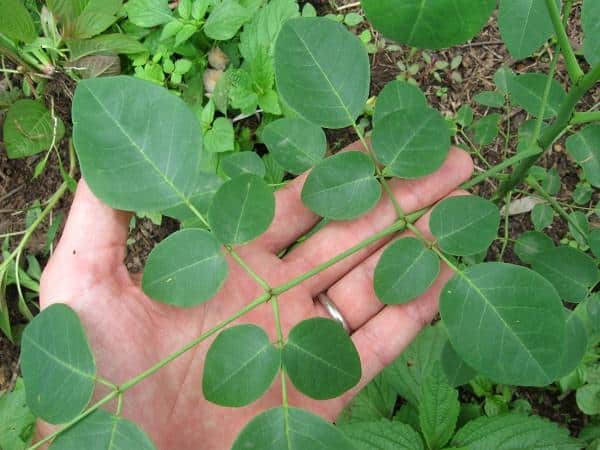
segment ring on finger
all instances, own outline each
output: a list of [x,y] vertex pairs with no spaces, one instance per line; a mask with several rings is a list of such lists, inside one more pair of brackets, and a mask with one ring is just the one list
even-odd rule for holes
[[323,307],[331,317],[334,320],[340,324],[346,332],[350,335],[351,331],[349,326],[346,320],[330,297],[324,293],[322,293],[317,296],[315,300],[323,306]]

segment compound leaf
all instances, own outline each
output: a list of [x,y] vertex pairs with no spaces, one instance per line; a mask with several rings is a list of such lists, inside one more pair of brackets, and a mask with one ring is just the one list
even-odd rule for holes
[[596,188],[600,188],[600,124],[594,124],[586,127],[577,133],[568,138],[566,144],[568,153],[583,169],[587,180]]
[[545,234],[537,231],[529,231],[520,235],[515,244],[515,252],[522,261],[527,264],[532,264],[538,257],[542,253],[555,247],[551,238]]
[[188,307],[195,306],[211,299],[218,291],[222,285],[228,273],[228,266],[219,243],[212,234],[207,231],[198,229],[188,229],[179,231],[171,235],[157,245],[149,255],[144,271],[142,282],[142,287],[145,293],[152,298],[162,303],[180,307]]
[[279,94],[288,105],[309,121],[326,128],[342,128],[352,125],[364,109],[368,97],[370,78],[370,68],[367,50],[362,42],[342,25],[326,18],[296,18],[286,21],[278,36],[275,46],[275,71]]
[[354,423],[340,427],[345,434],[356,447],[362,450],[424,450],[422,439],[416,431],[409,425],[397,421],[391,422],[387,420]]
[[102,409],[98,409],[58,436],[48,450],[119,450],[124,449],[155,450],[155,446],[150,439],[138,425],[131,421],[114,415]]
[[319,417],[306,411],[291,407],[287,408],[277,407],[264,412],[250,421],[237,437],[231,450],[245,450],[250,448],[265,450],[356,450],[354,446],[341,431],[330,423]]
[[209,349],[206,357],[202,382],[204,397],[211,402],[224,406],[239,407],[247,405],[258,399],[268,390],[280,367],[281,360],[280,351],[273,346],[264,330],[257,326],[249,324],[245,324],[230,328],[219,334]]
[[496,6],[496,0],[482,0],[475,2],[468,0],[439,0],[435,1],[409,0],[362,0],[361,4],[370,22],[387,37],[407,45],[414,47],[437,49],[449,47],[465,42],[475,36],[487,22]]
[[323,217],[335,220],[346,220],[356,218],[371,209],[377,202],[381,195],[381,187],[374,175],[375,169],[374,165],[368,156],[363,153],[352,151],[337,154],[322,161],[311,171],[304,185],[301,196],[304,203],[313,211]]
[[375,269],[374,276],[374,289],[379,299],[386,304],[401,304],[415,299],[429,288],[438,276],[440,269],[439,259],[435,253],[416,238],[408,237],[395,241],[386,248]]
[[95,194],[107,204],[117,209],[130,210],[157,211],[170,208],[182,203],[189,204],[191,194],[197,185],[196,179],[201,153],[202,141],[196,117],[183,101],[156,84],[131,77],[117,76],[84,80],[79,83],[73,101],[73,138],[83,176]]
[[[535,117],[539,115],[541,106],[544,98],[548,75],[539,73],[525,73],[527,74],[515,75],[508,78],[508,88],[509,94],[513,103],[521,107],[530,114]],[[567,95],[561,85],[556,79],[552,79],[543,118],[548,119],[557,116],[560,108],[566,99]]]
[[600,4],[598,1],[590,0],[584,0],[582,8],[582,25],[584,34],[583,51],[586,59],[591,66],[600,63]]
[[37,36],[35,25],[27,9],[21,0],[0,0],[0,30],[9,38],[15,41],[21,41],[27,43],[31,43]]
[[[343,328],[335,321],[322,318],[313,318],[301,322],[290,331],[288,339],[283,351],[283,361],[285,369],[294,385],[298,390],[312,398],[321,400],[337,397],[358,383],[361,375],[361,366],[358,353],[352,341]],[[327,341],[327,345],[322,344]]]
[[326,136],[322,128],[302,119],[283,118],[268,124],[263,130],[262,139],[277,163],[287,171],[295,175],[302,173],[315,165],[324,158],[327,147]]
[[544,278],[535,272],[524,267],[500,263],[484,263],[468,267],[455,275],[444,287],[440,302],[441,317],[453,347],[465,362],[480,373],[500,383],[528,386],[545,386],[556,379],[564,349],[566,321],[561,300],[553,286]]
[[479,197],[469,196],[455,196],[444,200],[437,205],[432,212],[429,223],[431,231],[443,251],[453,255],[462,256],[471,255],[485,251],[496,237],[500,221],[500,212],[496,205],[489,201]]
[[538,272],[554,285],[563,300],[574,302],[581,302],[587,295],[589,290],[597,284],[600,279],[600,272],[597,267],[597,263],[593,259],[577,249],[567,246],[560,246],[546,251],[542,253],[531,263],[534,270]]
[[43,310],[27,327],[23,333],[21,352],[21,367],[26,388],[27,404],[35,415],[52,424],[64,423],[76,417],[91,400],[95,385],[96,365],[82,325],[76,313],[66,304],[55,304]]

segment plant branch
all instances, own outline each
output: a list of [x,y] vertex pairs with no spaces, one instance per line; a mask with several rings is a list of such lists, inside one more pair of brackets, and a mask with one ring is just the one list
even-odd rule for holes
[[561,18],[559,9],[556,4],[555,0],[546,0],[546,5],[555,30],[558,43],[565,58],[568,73],[570,78],[573,83],[578,83],[584,74],[577,60],[573,49],[571,45]]

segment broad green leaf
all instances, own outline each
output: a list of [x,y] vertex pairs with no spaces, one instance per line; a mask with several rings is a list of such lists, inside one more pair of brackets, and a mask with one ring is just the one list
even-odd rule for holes
[[[548,76],[548,75],[540,73],[527,73],[520,75],[515,75],[508,78],[508,89],[512,102],[516,105],[521,107],[530,114],[535,117],[539,115],[541,106],[543,102]],[[547,102],[543,116],[544,120],[557,116],[560,108],[566,99],[567,95],[560,83],[556,79],[552,79],[551,84],[547,99]]]
[[466,128],[470,126],[473,122],[474,116],[474,112],[471,106],[467,105],[462,105],[457,112],[456,117],[456,121],[461,127]]
[[85,12],[77,18],[74,24],[73,38],[82,39],[90,38],[99,34],[106,30],[118,20],[117,16],[113,14],[108,14],[100,12]]
[[421,90],[417,87],[403,81],[396,80],[388,83],[386,85],[377,97],[377,101],[374,116],[374,123],[377,124],[383,120],[387,115],[401,111],[409,112],[415,110],[421,110],[428,107],[427,99]]
[[563,354],[561,365],[562,370],[556,378],[560,378],[566,376],[577,368],[581,363],[587,350],[588,340],[584,323],[578,312],[572,311],[565,309],[565,313],[567,317],[565,347]]
[[254,325],[245,324],[230,328],[219,334],[209,349],[205,360],[202,386],[205,399],[222,406],[237,407],[248,405],[262,396],[271,385],[280,367],[281,362],[280,351],[273,346],[264,330]]
[[[537,145],[537,142],[532,142],[534,135],[537,119],[531,119],[526,121],[519,127],[518,134],[518,145],[517,150],[519,152],[531,149],[531,147]],[[549,125],[545,122],[542,122],[541,133],[545,132]],[[539,135],[537,139],[539,141]]]
[[587,180],[596,188],[600,188],[600,124],[594,124],[586,127],[582,130],[568,138],[566,144],[568,153],[583,169]]
[[283,25],[277,39],[274,52],[276,80],[280,96],[294,110],[311,122],[326,128],[343,128],[353,124],[364,109],[369,94],[370,68],[367,50],[358,37],[351,33],[342,25],[322,17],[316,18],[297,18],[289,20]]
[[402,304],[413,300],[426,291],[434,282],[440,272],[440,263],[437,255],[416,238],[407,237],[395,241],[386,248],[375,269],[374,276],[374,288],[377,296],[384,304]]
[[152,450],[156,448],[150,439],[138,425],[131,421],[114,415],[102,409],[98,409],[94,412],[58,436],[48,450],[119,450],[123,449]]
[[95,385],[96,365],[82,325],[77,315],[69,306],[62,304],[53,304],[41,312],[27,327],[23,333],[21,352],[21,369],[26,387],[27,403],[34,414],[52,424],[64,423],[78,415],[91,400]]
[[515,252],[522,261],[527,264],[532,264],[539,256],[542,253],[553,248],[554,244],[550,237],[543,233],[535,231],[529,231],[520,235],[515,244]]
[[590,415],[596,415],[600,414],[600,384],[588,384],[576,390],[576,399],[577,405],[581,411],[585,414]]
[[531,219],[535,229],[539,231],[550,226],[554,220],[554,211],[550,205],[544,204],[536,204],[531,212]]
[[291,407],[287,408],[277,407],[264,412],[250,421],[237,437],[231,450],[245,450],[249,449],[274,450],[358,450],[339,429],[323,419],[306,411]]
[[504,95],[500,92],[496,91],[484,91],[474,96],[474,101],[484,106],[496,108],[502,108],[504,105],[505,99]]
[[584,34],[583,51],[587,61],[592,66],[600,63],[600,2],[593,0],[584,0],[581,15],[582,25]]
[[55,17],[59,19],[59,21],[66,22],[72,22],[75,18],[81,14],[89,2],[89,0],[47,0],[48,7]]
[[500,263],[483,263],[468,268],[454,276],[444,287],[440,302],[441,317],[453,347],[465,362],[480,373],[500,383],[528,386],[544,386],[553,381],[560,370],[560,363],[564,348],[566,321],[560,298],[551,283],[535,272],[524,267]]
[[563,300],[574,302],[580,302],[586,297],[590,289],[596,285],[600,279],[600,272],[597,267],[597,262],[579,250],[566,246],[561,246],[546,251],[540,254],[532,263],[533,269],[542,275],[553,284]]
[[283,118],[268,124],[263,130],[261,138],[277,163],[287,171],[295,175],[302,173],[315,165],[322,160],[327,149],[327,143],[326,136],[321,127],[301,119]]
[[381,187],[374,175],[375,169],[374,165],[368,156],[363,153],[352,151],[337,154],[322,161],[309,174],[304,185],[301,196],[305,205],[322,217],[335,220],[346,220],[356,218],[374,207],[381,195]]
[[432,370],[434,363],[440,359],[445,342],[447,342],[447,338],[442,327],[438,325],[426,327],[404,352],[389,366],[384,371],[385,377],[401,396],[414,406],[418,405],[421,395],[421,386],[424,380]]
[[106,34],[91,39],[79,40],[67,40],[67,45],[69,48],[72,59],[77,60],[84,57],[92,55],[109,54],[133,54],[146,52],[147,48],[133,37],[125,34],[115,33],[117,34]]
[[344,433],[357,448],[363,450],[424,450],[422,439],[416,431],[409,425],[396,421],[392,422],[385,420],[369,421],[350,424],[340,427]]
[[529,57],[545,43],[553,34],[554,30],[546,4],[545,0],[500,0],[499,5],[499,9],[498,24],[502,38],[506,45],[511,55],[516,59],[521,59]]
[[189,229],[179,231],[171,235],[154,247],[148,258],[144,271],[142,281],[142,288],[148,296],[162,303],[180,307],[189,307],[198,305],[209,300],[217,293],[227,276],[228,266],[219,243],[212,234],[204,230],[196,229]]
[[508,79],[515,75],[509,67],[502,65],[496,72],[493,77],[494,82],[496,86],[499,90],[505,94],[508,94]]
[[579,211],[574,211],[569,214],[569,218],[568,225],[569,231],[577,243],[581,246],[587,246],[587,243],[589,235],[590,227],[587,216],[583,212]]
[[79,83],[73,101],[73,139],[79,158],[82,173],[93,192],[108,205],[118,209],[153,211],[168,209],[182,203],[189,204],[191,196],[197,186],[196,178],[201,154],[202,141],[196,117],[183,101],[170,93],[165,89],[152,83],[129,77],[118,76],[84,80]]
[[591,201],[594,191],[590,184],[579,182],[576,186],[572,194],[573,201],[578,205],[586,205]]
[[322,318],[314,318],[302,321],[290,331],[287,342],[283,350],[283,361],[285,369],[295,387],[304,394],[312,398],[322,400],[337,397],[358,383],[361,376],[361,366],[358,353],[352,341],[343,328],[335,321]]
[[266,231],[273,219],[275,210],[275,200],[272,190],[262,179],[255,175],[247,174],[229,180],[218,190],[214,197],[208,213],[208,219],[214,233],[223,244],[240,244],[248,242],[256,238]]
[[206,151],[213,153],[219,153],[234,151],[234,142],[235,134],[232,122],[228,119],[224,117],[219,117],[214,121],[210,130],[204,135],[204,147]]
[[204,32],[209,38],[217,40],[228,40],[234,37],[243,24],[252,18],[251,13],[236,0],[225,0],[216,5],[210,14],[204,26]]
[[431,231],[443,251],[453,255],[462,256],[471,255],[485,251],[497,236],[500,219],[499,209],[491,202],[482,198],[473,196],[455,196],[444,200],[435,207],[431,215],[429,223]]
[[30,442],[34,432],[36,418],[28,408],[26,402],[26,394],[22,379],[18,377],[15,387],[12,392],[6,393],[0,395],[0,448],[8,450],[24,450]]
[[571,450],[581,450],[578,442],[569,436],[568,430],[538,416],[529,416],[512,413],[493,417],[481,417],[470,422],[456,433],[451,444],[457,447],[466,447],[470,450],[489,450],[493,449],[512,450],[550,449]]
[[501,115],[498,113],[491,113],[483,117],[473,124],[470,128],[473,132],[475,142],[480,145],[489,145],[495,140],[499,132],[499,123],[501,119]]
[[362,0],[361,4],[370,22],[387,37],[409,46],[436,49],[449,47],[466,42],[477,34],[487,22],[496,6],[496,0],[480,0],[476,2],[469,0],[440,0],[434,1],[412,0]]
[[381,419],[391,419],[393,414],[396,402],[396,393],[386,379],[383,374],[379,374],[360,391],[344,409],[337,419],[335,424],[339,425],[363,422],[377,421]]
[[429,107],[422,108],[404,109],[386,115],[376,123],[372,135],[372,142],[373,150],[378,160],[385,165],[384,173],[402,178],[418,178],[432,173],[441,167],[447,156],[450,146],[450,135],[447,123],[439,112]]
[[600,228],[595,228],[590,232],[589,239],[589,245],[592,252],[596,258],[600,259]]
[[456,352],[449,341],[446,342],[442,351],[440,361],[445,375],[448,381],[452,386],[457,387],[466,384],[470,381],[477,375],[476,371],[467,364]]
[[57,115],[53,117],[51,112],[40,102],[27,99],[21,99],[14,103],[9,109],[4,122],[3,129],[4,143],[10,159],[22,158],[33,155],[48,149],[52,144],[58,145],[64,135],[65,129],[62,121]]
[[174,19],[168,4],[168,0],[129,0],[126,4],[125,9],[131,22],[136,25],[141,27],[148,28],[168,23]]
[[37,36],[35,25],[27,9],[21,0],[0,0],[0,29],[2,33],[10,39],[27,43],[31,43]]
[[264,178],[266,172],[264,163],[258,154],[252,151],[245,151],[227,155],[221,162],[221,166],[224,173],[231,178],[246,174],[253,174],[261,178]]
[[429,448],[442,448],[450,439],[454,433],[460,409],[460,404],[458,398],[458,392],[447,381],[439,363],[435,363],[432,371],[423,381],[421,388],[421,398],[418,409],[419,415],[420,427]]

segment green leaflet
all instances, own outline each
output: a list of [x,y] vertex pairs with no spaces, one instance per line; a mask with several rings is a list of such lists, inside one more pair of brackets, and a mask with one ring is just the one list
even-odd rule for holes
[[0,29],[4,35],[13,40],[28,43],[32,42],[37,36],[37,31],[34,23],[28,11],[21,0],[0,0]]
[[584,414],[591,415],[595,415],[600,414],[600,384],[588,384],[576,390],[576,401],[579,408]]
[[[283,350],[283,363],[286,371],[295,387],[304,394],[315,399],[322,400],[337,397],[358,383],[361,376],[361,365],[358,353],[351,339],[340,325],[332,320],[321,318],[303,320],[290,331],[287,342]],[[327,345],[322,344],[327,341]]]
[[379,299],[386,304],[401,304],[413,300],[426,291],[433,283],[439,274],[440,266],[439,257],[430,249],[426,248],[424,244],[416,238],[408,237],[395,241],[385,249],[375,269],[374,278],[374,289]]
[[480,0],[476,2],[469,0],[441,0],[433,1],[411,0],[362,0],[361,4],[373,26],[389,38],[410,46],[435,49],[450,47],[464,42],[472,38],[483,28],[496,6],[496,0]]
[[565,309],[565,313],[567,317],[566,328],[566,335],[565,346],[561,363],[562,371],[557,378],[561,378],[569,374],[576,369],[581,363],[587,350],[588,338],[584,323],[578,312]]
[[131,22],[138,26],[148,28],[168,23],[174,18],[168,5],[168,0],[129,0],[126,4],[125,9]]
[[455,275],[444,287],[440,301],[441,317],[453,347],[465,362],[480,373],[500,383],[533,386],[544,386],[555,380],[560,371],[566,331],[566,320],[560,298],[552,285],[537,273],[524,267],[500,263],[484,263],[469,267]]
[[171,208],[183,202],[189,206],[190,197],[197,185],[196,178],[201,154],[202,142],[197,120],[193,112],[178,98],[156,84],[129,77],[120,76],[85,80],[79,83],[73,101],[73,138],[83,175],[93,192],[108,205],[118,209],[154,211]]
[[204,32],[209,38],[217,40],[228,40],[234,37],[243,24],[250,20],[252,16],[249,11],[245,8],[236,0],[225,0],[216,5],[210,14],[204,26]]
[[33,436],[36,418],[28,408],[26,402],[26,395],[23,380],[18,377],[15,387],[12,392],[6,393],[0,395],[0,448],[8,450],[24,450],[30,442]]
[[317,18],[297,18],[288,20],[283,26],[276,41],[274,54],[276,80],[280,96],[294,110],[308,120],[325,128],[342,128],[352,125],[364,109],[369,94],[370,66],[366,49],[360,40],[342,25],[323,17]]
[[583,168],[587,180],[596,188],[600,188],[600,124],[593,124],[586,127],[577,133],[569,137],[566,142],[568,154]]
[[251,420],[241,432],[232,446],[232,450],[245,450],[250,448],[264,450],[357,450],[341,431],[325,420],[306,411],[292,407],[288,408],[279,407],[268,410]]
[[21,366],[27,394],[27,404],[35,415],[52,424],[64,423],[72,419],[82,411],[91,399],[95,388],[96,364],[80,320],[76,314],[69,306],[62,304],[55,304],[40,312],[22,333]]
[[386,85],[377,97],[377,101],[374,116],[374,121],[375,125],[382,121],[387,115],[401,111],[406,111],[408,114],[415,110],[421,110],[428,107],[427,99],[421,90],[417,87],[403,81],[396,80],[388,83]]
[[65,130],[63,122],[59,117],[55,116],[40,102],[27,99],[22,99],[15,102],[9,109],[4,121],[3,130],[4,142],[10,159],[24,158],[49,149],[51,145],[58,145],[64,136]]
[[208,130],[204,137],[204,147],[207,152],[216,153],[221,153],[233,151],[235,144],[234,145],[235,134],[232,122],[228,119],[224,117],[220,117],[215,119],[210,130]]
[[550,205],[544,204],[536,204],[531,212],[531,219],[534,226],[536,230],[540,231],[549,226],[553,223],[554,219],[554,211]]
[[490,113],[480,119],[468,128],[473,131],[474,139],[475,143],[485,146],[491,144],[497,138],[499,131],[499,123],[501,119],[501,115],[498,113]]
[[252,151],[245,151],[227,155],[221,162],[221,166],[223,171],[228,177],[232,178],[246,174],[253,174],[261,178],[265,176],[266,171],[264,163],[258,154]]
[[248,405],[262,396],[268,389],[272,383],[280,367],[281,362],[280,351],[273,346],[264,330],[254,325],[246,324],[230,328],[220,333],[209,349],[205,360],[202,386],[205,399],[223,406],[238,407]]
[[462,256],[471,255],[485,251],[496,237],[500,219],[499,209],[490,201],[475,196],[456,196],[445,199],[436,206],[431,215],[429,223],[431,231],[437,240],[438,244],[443,251],[453,255]]
[[381,195],[381,187],[374,175],[375,169],[373,162],[366,154],[354,151],[350,151],[337,154],[322,161],[311,171],[304,185],[301,196],[303,203],[320,216],[335,220],[346,220],[356,218],[374,207]]
[[505,101],[505,97],[501,92],[495,91],[484,91],[474,96],[474,101],[484,106],[496,108],[503,108]]
[[584,0],[581,14],[582,24],[584,35],[583,48],[584,54],[589,64],[593,66],[594,65],[600,63],[600,3],[594,0]]
[[354,445],[361,450],[424,450],[423,442],[419,434],[409,425],[396,421],[392,422],[385,420],[371,421],[354,423],[341,427],[342,430]]
[[553,248],[554,246],[552,239],[545,234],[537,231],[529,231],[520,235],[515,244],[514,250],[517,255],[524,263],[529,264],[533,262],[544,252]]
[[[527,73],[520,75],[514,75],[508,78],[508,92],[513,103],[521,107],[530,114],[535,117],[539,115],[541,106],[544,98],[548,75],[540,73]],[[561,84],[557,80],[553,79],[551,85],[543,118],[548,119],[557,116],[560,108],[566,99],[567,95]]]
[[561,246],[546,251],[542,253],[531,263],[534,270],[541,274],[550,282],[554,285],[563,300],[574,302],[581,302],[587,295],[589,290],[595,286],[600,280],[600,272],[597,267],[597,262],[582,252],[571,247],[565,246]]
[[223,244],[240,244],[248,242],[256,238],[266,231],[273,220],[275,209],[275,200],[271,188],[258,176],[251,174],[245,174],[232,179],[223,184],[214,197],[208,213],[208,219],[214,233]]
[[148,258],[142,280],[142,288],[148,296],[162,303],[182,307],[196,306],[209,300],[217,293],[225,280],[228,272],[228,267],[219,243],[213,235],[207,231],[196,229],[189,229],[176,232],[155,246]]
[[132,421],[114,415],[102,409],[98,409],[94,412],[58,436],[48,450],[127,450],[131,449],[140,450],[155,450],[155,446],[141,428]]
[[141,53],[147,51],[145,46],[131,36],[123,34],[116,33],[114,34],[105,34],[91,39],[79,40],[67,40],[67,45],[71,53],[72,59],[77,59],[92,55],[105,54],[130,54]]

